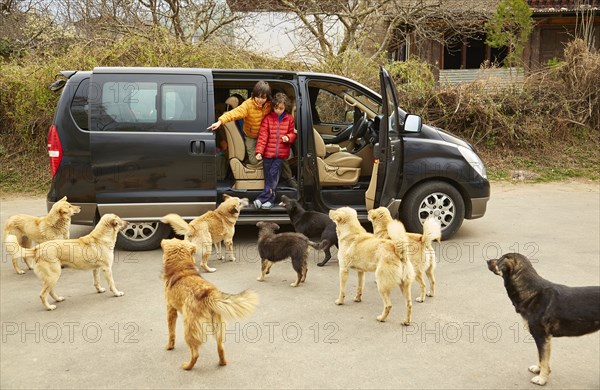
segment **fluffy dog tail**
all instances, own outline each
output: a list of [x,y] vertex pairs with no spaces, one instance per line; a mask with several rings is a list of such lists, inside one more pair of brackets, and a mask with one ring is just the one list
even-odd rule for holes
[[396,254],[400,257],[403,263],[408,262],[407,250],[407,246],[408,242],[404,225],[400,221],[396,220],[392,220],[387,226],[388,234],[391,240],[394,241]]
[[209,298],[208,299],[208,304],[212,311],[214,311],[226,320],[235,320],[244,318],[250,316],[253,312],[258,304],[258,296],[253,290],[245,290],[238,294],[229,294],[218,291]]
[[428,218],[423,225],[423,234],[421,239],[424,244],[426,248],[430,248],[433,241],[437,239],[438,243],[441,239],[441,223],[437,220],[433,218]]
[[182,235],[186,235],[188,231],[189,227],[188,223],[180,216],[177,214],[172,213],[165,216],[161,219],[161,222],[169,224],[177,234]]
[[35,248],[30,249],[21,247],[16,236],[11,234],[7,234],[4,241],[6,253],[14,259],[20,258],[24,259],[28,257],[34,257],[35,253]]

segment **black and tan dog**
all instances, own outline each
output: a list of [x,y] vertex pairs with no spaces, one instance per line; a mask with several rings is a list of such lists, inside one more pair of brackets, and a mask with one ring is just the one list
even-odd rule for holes
[[276,223],[264,222],[259,222],[255,225],[259,228],[258,247],[258,251],[261,258],[261,273],[257,279],[259,281],[264,281],[265,275],[269,274],[273,263],[291,258],[293,268],[297,274],[297,278],[295,282],[290,285],[296,288],[300,283],[305,281],[307,272],[307,266],[308,246],[321,250],[325,243],[315,243],[311,241],[304,235],[300,233],[287,232],[276,234],[275,232],[281,228]]
[[283,194],[280,205],[285,207],[291,222],[296,232],[301,233],[312,239],[319,238],[322,240],[327,240],[323,249],[325,253],[325,259],[316,265],[323,266],[331,259],[330,247],[334,246],[338,247],[338,240],[336,232],[336,225],[327,214],[315,211],[307,211],[299,204],[297,200],[289,198]]
[[600,330],[600,286],[580,287],[570,287],[551,282],[538,275],[531,263],[525,256],[515,253],[504,254],[500,259],[488,260],[488,269],[503,278],[505,287],[517,313],[521,315],[528,324],[529,330],[535,341],[538,350],[539,360],[539,365],[530,366],[528,370],[537,375],[530,382],[540,385],[546,385],[551,370],[549,365],[552,337],[579,336]]

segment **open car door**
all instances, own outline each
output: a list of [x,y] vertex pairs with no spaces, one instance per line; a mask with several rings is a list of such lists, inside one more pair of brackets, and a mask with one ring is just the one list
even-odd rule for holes
[[404,150],[403,139],[400,132],[401,113],[398,104],[398,96],[396,88],[387,70],[380,66],[380,83],[382,99],[382,118],[379,131],[379,144],[375,146],[377,147],[376,155],[379,159],[376,163],[376,187],[373,207],[385,206],[389,208],[396,207],[391,209],[393,217],[397,215],[397,206],[396,197],[399,192],[403,177],[403,172]]

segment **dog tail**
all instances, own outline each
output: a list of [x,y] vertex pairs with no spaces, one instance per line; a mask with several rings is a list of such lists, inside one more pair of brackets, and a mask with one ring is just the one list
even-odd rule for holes
[[252,314],[259,302],[258,296],[253,290],[245,290],[238,294],[229,294],[218,291],[207,299],[209,307],[215,312],[221,316],[226,320],[235,320],[244,318],[249,316]]
[[188,223],[180,216],[177,214],[172,213],[164,216],[161,220],[161,222],[169,224],[177,234],[181,235],[185,235],[188,231],[189,227]]
[[329,241],[326,239],[325,239],[320,242],[319,243],[308,240],[308,244],[315,249],[320,250],[322,250],[328,246],[329,246]]
[[423,225],[423,234],[421,239],[424,244],[425,248],[430,248],[433,241],[436,240],[440,243],[441,237],[441,223],[437,220],[433,218],[428,218]]
[[395,245],[395,252],[401,259],[404,263],[408,262],[407,249],[408,242],[405,227],[399,220],[394,220],[389,223],[387,228],[388,234]]
[[35,253],[35,248],[31,249],[21,247],[16,236],[11,234],[7,234],[4,241],[6,253],[14,259],[20,258],[24,259],[27,257],[34,257]]

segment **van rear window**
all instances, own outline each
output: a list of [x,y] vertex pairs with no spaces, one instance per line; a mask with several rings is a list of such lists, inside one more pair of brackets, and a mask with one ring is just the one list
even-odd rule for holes
[[88,130],[89,110],[88,96],[89,84],[89,78],[85,78],[78,86],[73,99],[71,103],[70,111],[74,121],[80,129],[84,130]]

